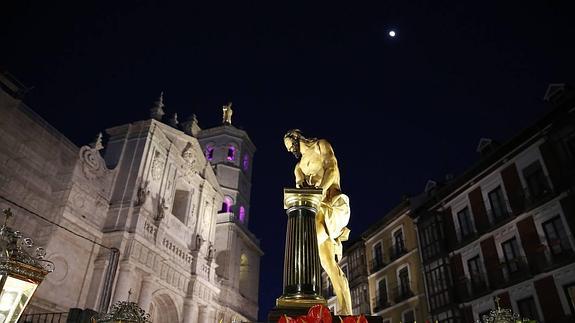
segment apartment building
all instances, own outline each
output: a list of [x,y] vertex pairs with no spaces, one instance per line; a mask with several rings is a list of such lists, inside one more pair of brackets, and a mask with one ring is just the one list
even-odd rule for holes
[[377,223],[368,229],[363,235],[365,242],[365,252],[369,260],[367,277],[369,294],[371,298],[371,315],[383,316],[384,322],[411,322],[418,321],[423,322],[427,316],[427,306],[425,300],[424,286],[417,244],[417,238],[414,223],[410,216],[410,207],[409,202],[405,200],[387,214]]
[[575,299],[575,241],[573,237],[575,226],[575,198],[573,189],[575,182],[575,93],[562,85],[549,86],[545,99],[550,111],[536,123],[501,146],[488,139],[482,139],[478,147],[481,157],[476,164],[459,177],[430,191],[426,199],[412,204],[412,217],[416,220],[430,315],[427,319],[443,322],[474,322],[492,309],[496,298],[502,307],[510,308],[521,316],[543,322],[569,322],[573,319]]

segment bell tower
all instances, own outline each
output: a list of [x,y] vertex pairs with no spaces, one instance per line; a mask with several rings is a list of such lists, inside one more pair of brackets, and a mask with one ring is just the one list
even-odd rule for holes
[[250,198],[253,154],[254,155],[256,149],[246,132],[235,127],[232,123],[232,102],[222,107],[223,112],[222,125],[207,129],[201,130],[197,136],[206,157],[211,164],[224,193],[224,201],[221,207],[220,213],[232,213],[238,222],[248,228],[250,217]]

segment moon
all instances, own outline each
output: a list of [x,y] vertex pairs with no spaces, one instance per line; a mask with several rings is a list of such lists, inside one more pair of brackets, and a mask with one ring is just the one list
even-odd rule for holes
[[396,36],[396,32],[394,30],[390,30],[392,31],[389,31],[388,35],[393,38]]

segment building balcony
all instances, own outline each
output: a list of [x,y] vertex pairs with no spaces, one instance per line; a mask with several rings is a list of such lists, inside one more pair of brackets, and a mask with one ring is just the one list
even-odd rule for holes
[[403,239],[401,243],[397,243],[393,246],[389,248],[389,250],[390,262],[391,262],[400,257],[408,252],[407,248],[405,246],[405,242]]
[[384,262],[383,259],[378,259],[376,258],[370,261],[370,273],[374,273],[385,267],[388,264]]
[[387,296],[385,295],[381,295],[372,299],[373,309],[373,313],[376,313],[385,309],[391,306],[391,304],[387,298]]
[[[535,207],[549,200],[554,196],[554,192],[552,188],[546,183],[536,188],[524,187],[522,194],[523,210],[526,211]],[[545,179],[549,182],[549,177],[548,179],[545,175]]]
[[500,268],[502,272],[503,276],[504,282],[507,285],[515,283],[525,279],[531,276],[531,270],[525,258],[523,257],[516,257],[516,258],[504,261],[500,263]]
[[480,273],[482,274],[477,274],[470,277],[463,277],[455,282],[454,286],[456,295],[459,301],[462,302],[477,298],[487,293],[489,290],[486,279],[484,274]]
[[[512,212],[510,211],[505,207],[506,208],[494,209],[488,209],[487,211],[488,217],[492,220],[491,225],[493,226],[497,226],[506,222],[512,218]],[[505,202],[507,206],[509,204],[506,199]]]
[[394,301],[396,304],[414,296],[414,293],[412,288],[411,283],[411,282],[405,285],[400,284],[392,287],[391,289],[392,293],[392,297]]

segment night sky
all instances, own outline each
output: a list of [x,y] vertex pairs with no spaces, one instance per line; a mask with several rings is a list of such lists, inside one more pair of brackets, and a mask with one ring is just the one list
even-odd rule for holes
[[[260,319],[264,318],[281,292],[286,215],[282,207],[282,187],[292,186],[295,160],[283,147],[283,135],[290,128],[300,128],[306,135],[328,139],[333,145],[342,175],[342,188],[351,198],[352,218],[350,224],[352,240],[400,201],[402,195],[420,193],[429,179],[442,180],[448,172],[457,175],[479,158],[475,150],[481,136],[504,142],[546,111],[542,99],[548,83],[575,82],[575,11],[569,1],[483,1],[455,2],[379,1],[380,5],[322,5],[243,1],[232,4],[213,1],[214,7],[169,2],[139,1],[73,1],[18,1],[0,9],[0,65],[32,88],[24,101],[77,145],[88,144],[101,129],[147,118],[153,102],[163,90],[167,114],[177,112],[181,121],[195,112],[203,129],[221,124],[221,106],[231,100],[234,105],[233,125],[246,130],[258,149],[254,161],[250,228],[261,240],[262,256],[260,290]],[[392,28],[397,34],[394,39],[387,35]]]

